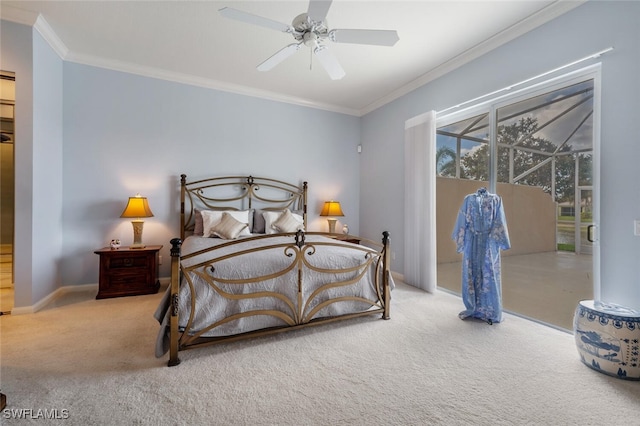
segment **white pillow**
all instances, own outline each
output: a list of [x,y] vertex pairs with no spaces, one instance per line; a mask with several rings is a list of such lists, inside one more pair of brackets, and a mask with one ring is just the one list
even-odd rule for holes
[[212,230],[222,219],[223,213],[227,213],[235,219],[240,222],[247,225],[247,227],[243,228],[239,235],[240,236],[246,236],[250,235],[249,224],[249,210],[239,211],[234,211],[230,210],[220,211],[206,210],[201,212],[203,219],[203,236],[208,237],[212,236]]
[[[302,216],[295,213],[291,213],[288,209],[283,211],[278,211],[274,212],[268,211],[263,212],[263,216],[265,220],[265,234],[274,234],[280,232],[293,232],[299,229],[304,230],[304,221]],[[279,229],[274,226],[277,221],[282,217],[287,217],[287,216],[292,218],[298,223],[298,227],[290,231],[284,231]]]
[[250,226],[246,223],[240,222],[227,212],[223,212],[221,220],[217,224],[213,226],[211,233],[223,239],[236,239],[240,234],[244,230]]

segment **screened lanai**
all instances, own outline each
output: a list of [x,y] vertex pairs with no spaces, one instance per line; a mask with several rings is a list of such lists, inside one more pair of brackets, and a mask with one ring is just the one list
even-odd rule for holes
[[[591,271],[593,193],[593,172],[594,80],[585,79],[494,104],[481,111],[451,123],[446,123],[437,129],[436,160],[438,285],[459,293],[461,284],[457,270],[460,257],[451,241],[454,218],[464,196],[483,186],[491,188],[502,197],[510,233],[512,248],[502,253],[504,267],[503,286],[505,310],[524,311],[524,315],[564,328],[569,328],[573,310],[579,300],[591,298],[594,292]],[[535,314],[535,310],[546,307],[563,312]],[[529,309],[533,298],[538,308]],[[536,288],[545,293],[535,297]],[[565,299],[566,305],[552,307]]]
[[[593,81],[589,80],[502,107],[497,109],[497,154],[495,160],[497,182],[538,187],[548,194],[557,205],[557,250],[590,253],[587,231],[591,223],[592,203],[592,173]],[[438,176],[488,182],[490,166],[490,141],[489,112],[483,113],[437,129],[437,144],[436,159]]]

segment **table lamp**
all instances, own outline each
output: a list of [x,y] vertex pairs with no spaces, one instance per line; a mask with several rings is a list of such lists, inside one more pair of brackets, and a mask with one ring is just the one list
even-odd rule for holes
[[[345,216],[344,215],[339,202],[337,201],[326,201],[320,214],[320,216],[341,216]],[[329,226],[329,233],[335,233],[335,227],[337,219],[332,217],[328,217],[327,219]]]
[[132,249],[140,249],[146,247],[142,242],[142,234],[144,221],[141,219],[154,216],[148,205],[147,198],[143,197],[139,194],[133,197],[129,197],[128,203],[120,217],[123,218],[135,218],[132,222],[134,234],[134,239],[133,244],[129,247]]

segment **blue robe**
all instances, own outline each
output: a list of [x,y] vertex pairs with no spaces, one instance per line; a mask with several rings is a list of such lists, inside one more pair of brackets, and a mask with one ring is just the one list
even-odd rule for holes
[[501,274],[501,268],[500,249],[510,249],[510,244],[506,221],[501,198],[497,195],[489,193],[485,188],[481,188],[477,193],[467,195],[459,211],[452,237],[456,244],[457,252],[463,253],[462,270],[462,297],[466,309],[458,314],[461,319],[471,317],[484,320],[490,323],[502,321]]

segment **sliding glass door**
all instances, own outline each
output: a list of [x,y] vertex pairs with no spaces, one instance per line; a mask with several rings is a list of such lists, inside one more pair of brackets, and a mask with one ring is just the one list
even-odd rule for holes
[[461,290],[460,265],[461,255],[456,253],[451,237],[453,221],[464,196],[484,186],[501,196],[506,213],[512,248],[502,253],[503,306],[506,310],[565,329],[570,329],[574,308],[580,300],[594,299],[594,289],[598,288],[597,232],[598,210],[596,141],[598,101],[597,76],[593,71],[546,83],[447,117],[438,117],[436,160],[437,174],[438,286],[457,293]]

